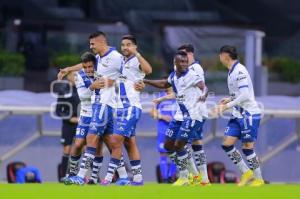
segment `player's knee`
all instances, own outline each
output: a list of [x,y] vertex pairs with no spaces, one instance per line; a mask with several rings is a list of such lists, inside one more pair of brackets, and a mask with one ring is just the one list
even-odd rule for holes
[[173,144],[169,143],[164,143],[164,149],[168,151],[174,151],[175,149]]
[[110,143],[110,146],[112,151],[116,150],[121,149],[122,145],[122,143],[117,140],[113,139],[112,139]]
[[64,145],[63,152],[65,154],[70,154],[71,150],[71,145],[66,145],[65,147]]
[[199,139],[198,140],[194,140],[192,143],[192,145],[203,145],[203,141]]
[[254,143],[252,142],[246,142],[245,144],[244,142],[242,148],[245,149],[253,149],[254,147]]
[[117,150],[121,148],[121,145],[117,143],[111,143],[111,149],[112,151]]
[[97,143],[99,142],[99,138],[95,135],[90,134],[86,137],[86,141],[88,146],[97,147]]
[[176,143],[174,147],[175,149],[175,151],[182,151],[184,149],[184,145],[177,143]]
[[77,151],[82,149],[84,145],[84,142],[75,142],[74,145],[75,150],[77,150]]
[[125,140],[124,143],[124,145],[127,151],[130,147],[130,142],[127,140]]

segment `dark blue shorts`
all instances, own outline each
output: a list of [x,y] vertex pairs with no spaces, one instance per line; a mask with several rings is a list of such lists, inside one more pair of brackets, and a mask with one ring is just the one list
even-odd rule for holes
[[135,133],[136,127],[136,125],[139,120],[141,116],[142,110],[136,107],[132,106],[129,106],[131,107],[117,109],[115,121],[114,130],[113,132],[116,134],[122,135],[122,136],[130,138],[130,137],[135,136],[136,132]]
[[185,118],[184,121],[180,121],[174,120],[170,122],[168,130],[166,132],[166,136],[167,138],[175,141],[176,140],[186,140],[187,142],[192,139],[195,138],[195,132],[201,128],[202,128],[203,124],[203,123],[197,120],[193,120],[189,118]]
[[76,130],[76,138],[78,138],[85,139],[89,130],[89,128],[92,118],[90,117],[80,116],[78,124]]
[[258,132],[258,130],[260,123],[261,116],[260,114],[257,114],[253,115],[244,115],[244,117],[242,118],[236,118],[230,119],[227,126],[225,130],[225,136],[231,136],[239,138],[243,143],[248,142],[252,142],[256,141]]
[[104,104],[97,103],[92,105],[93,112],[92,119],[88,133],[90,134],[94,134],[99,136],[103,136],[105,132],[106,133],[111,133],[113,132],[114,120],[113,113],[114,115],[114,110],[111,106]]

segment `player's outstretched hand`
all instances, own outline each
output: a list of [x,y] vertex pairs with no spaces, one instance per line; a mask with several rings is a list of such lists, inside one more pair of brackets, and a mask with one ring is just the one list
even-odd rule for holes
[[230,102],[231,100],[231,98],[222,98],[219,102],[219,104],[225,105],[226,104]]
[[103,86],[102,82],[98,80],[96,80],[91,84],[90,88],[93,90],[97,89],[101,89]]
[[172,117],[168,115],[162,115],[158,118],[165,121],[169,123],[170,122],[172,121]]
[[198,100],[202,102],[205,102],[207,97],[206,95],[201,95],[203,96],[200,96]]
[[134,86],[135,90],[140,91],[142,91],[145,87],[145,85],[143,81],[139,81],[135,83]]
[[129,50],[130,54],[134,54],[134,55],[138,54],[137,47],[136,45],[132,45],[128,47],[128,52]]
[[210,109],[209,113],[210,117],[215,118],[219,117],[219,115],[220,115],[229,108],[227,106],[226,104],[220,104],[214,107],[215,108]]
[[160,98],[155,98],[157,99],[153,99],[152,102],[156,105],[160,103]]
[[76,123],[74,124],[78,123],[78,117],[72,117],[71,119],[70,117],[70,122],[72,123]]
[[57,79],[60,80],[61,80],[69,73],[68,68],[62,68],[64,69],[60,69],[59,74],[58,72]]
[[217,118],[219,115],[218,110],[216,105],[215,107],[214,107],[208,111],[209,117],[212,118]]
[[107,78],[100,78],[96,80],[92,83],[91,87],[93,90],[96,89],[100,89],[107,88],[113,86],[114,82],[115,81]]

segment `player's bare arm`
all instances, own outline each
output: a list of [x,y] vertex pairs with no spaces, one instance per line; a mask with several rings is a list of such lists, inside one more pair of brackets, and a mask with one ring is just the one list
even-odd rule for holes
[[158,98],[152,100],[152,102],[157,103],[157,104],[164,101],[168,100],[175,99],[175,95],[173,92],[169,94]]
[[137,82],[134,84],[134,86],[135,90],[140,91],[142,91],[145,87],[145,85],[143,81],[142,80]]
[[153,119],[163,120],[167,122],[170,122],[172,119],[173,118],[168,115],[160,114],[156,107],[158,105],[155,103],[153,103],[153,106],[150,112],[150,116],[151,115]]
[[110,87],[114,85],[115,82],[116,81],[108,78],[101,78],[99,79],[98,79],[91,84],[89,88],[91,89],[89,90],[101,89]]
[[231,98],[229,97],[225,97],[227,98],[222,98],[219,102],[219,104],[223,104],[224,105],[230,102],[231,100]]
[[144,81],[143,79],[144,83],[155,87],[160,88],[162,89],[171,87],[171,86],[166,79],[158,80],[152,80],[144,79]]
[[58,80],[62,80],[67,74],[73,71],[80,71],[78,70],[82,69],[83,65],[82,67],[82,63],[78,63],[80,64],[77,64],[73,66],[68,67],[61,69],[60,70],[57,76]]
[[203,81],[199,81],[201,82],[198,82],[196,86],[201,90],[202,90],[203,94],[204,95],[200,96],[199,101],[203,101],[203,103],[206,99],[208,94],[208,89],[204,82]]
[[128,51],[136,56],[140,64],[140,69],[147,75],[152,73],[152,68],[148,61],[138,52],[137,47],[136,45],[132,45],[128,47]]

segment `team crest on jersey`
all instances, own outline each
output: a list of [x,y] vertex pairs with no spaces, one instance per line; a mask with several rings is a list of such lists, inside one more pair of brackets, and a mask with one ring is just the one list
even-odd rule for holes
[[127,63],[123,66],[127,69],[131,68],[130,67],[128,63]]
[[110,64],[111,60],[110,58],[106,58],[101,64],[105,67],[109,67],[109,62]]
[[125,81],[127,78],[128,77],[124,75],[120,75],[119,77],[120,81]]

